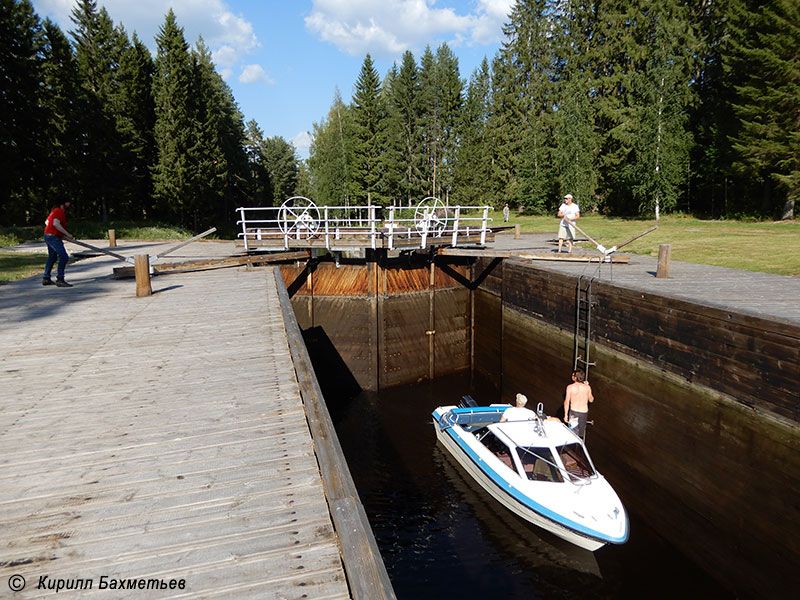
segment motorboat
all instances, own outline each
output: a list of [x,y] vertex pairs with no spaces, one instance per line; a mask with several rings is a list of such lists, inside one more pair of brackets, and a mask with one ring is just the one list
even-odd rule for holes
[[594,551],[609,543],[622,544],[628,540],[629,526],[626,512],[614,489],[596,469],[581,438],[557,418],[545,416],[540,403],[536,411],[527,411],[532,416],[525,420],[509,420],[501,422],[502,415],[510,405],[477,406],[467,395],[461,405],[437,407],[432,413],[437,439],[469,475],[501,504],[522,518],[584,549]]

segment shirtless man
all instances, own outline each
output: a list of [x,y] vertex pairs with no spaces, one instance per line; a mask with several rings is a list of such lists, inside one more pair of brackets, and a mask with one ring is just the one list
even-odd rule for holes
[[576,418],[578,423],[575,432],[583,439],[585,436],[585,429],[588,416],[588,406],[594,399],[590,385],[585,380],[585,374],[583,370],[577,370],[572,373],[572,383],[566,387],[564,406],[564,420],[569,426],[570,420],[570,416]]

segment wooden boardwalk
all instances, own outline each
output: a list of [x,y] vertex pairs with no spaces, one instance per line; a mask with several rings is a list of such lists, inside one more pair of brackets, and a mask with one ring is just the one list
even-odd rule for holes
[[[272,270],[247,272],[241,267],[153,279],[154,296],[136,299],[134,280],[114,280],[110,275],[115,259],[100,257],[68,266],[67,277],[74,289],[43,288],[37,278],[0,287],[0,585],[5,598],[12,575],[22,575],[28,583],[14,598],[52,597],[54,590],[37,587],[64,583],[58,597],[229,598],[350,598],[349,592],[290,353]],[[100,591],[102,577],[106,582],[157,580],[174,589]],[[233,244],[195,244],[185,250],[200,256],[233,254]],[[79,580],[92,582],[92,592],[66,591]]]

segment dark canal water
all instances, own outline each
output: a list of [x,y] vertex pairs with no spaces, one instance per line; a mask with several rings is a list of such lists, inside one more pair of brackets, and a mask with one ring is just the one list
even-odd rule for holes
[[448,598],[525,600],[563,598],[732,598],[719,583],[692,563],[642,522],[641,511],[658,509],[626,505],[631,522],[630,540],[623,546],[607,546],[593,553],[579,549],[514,516],[479,487],[437,443],[430,415],[436,405],[457,404],[462,394],[471,393],[484,405],[495,400],[470,389],[469,374],[355,397],[325,393],[335,427],[397,595],[400,600],[444,599]]

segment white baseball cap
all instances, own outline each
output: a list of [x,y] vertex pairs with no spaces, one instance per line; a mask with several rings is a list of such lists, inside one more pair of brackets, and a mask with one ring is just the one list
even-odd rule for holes
[[573,196],[570,194],[566,194],[564,197],[564,199],[573,199]]

